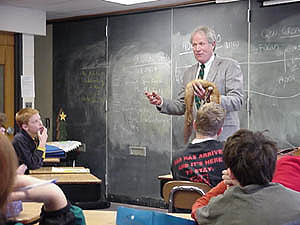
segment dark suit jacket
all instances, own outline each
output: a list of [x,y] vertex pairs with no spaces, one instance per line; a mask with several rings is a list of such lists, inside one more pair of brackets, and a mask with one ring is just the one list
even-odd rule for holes
[[[223,131],[219,139],[222,141],[239,129],[240,125],[238,114],[242,107],[243,101],[243,75],[240,67],[237,61],[229,58],[224,58],[216,56],[207,76],[207,80],[215,83],[221,95],[221,104],[226,111],[226,117],[224,122]],[[195,79],[198,67],[198,63],[191,67],[184,73],[183,82],[179,92],[176,100],[172,100],[164,98],[162,107],[160,111],[162,113],[173,115],[183,115],[185,111],[184,97],[185,93],[185,88],[188,82]]]

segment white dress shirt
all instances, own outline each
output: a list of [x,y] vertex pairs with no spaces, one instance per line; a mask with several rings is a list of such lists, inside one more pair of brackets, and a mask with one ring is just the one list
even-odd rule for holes
[[[213,61],[215,57],[215,56],[213,53],[212,55],[208,61],[204,64],[205,66],[204,71],[204,75],[203,80],[206,80],[208,74]],[[201,63],[199,62],[198,68],[195,78],[196,80],[198,77],[198,75],[201,68]]]

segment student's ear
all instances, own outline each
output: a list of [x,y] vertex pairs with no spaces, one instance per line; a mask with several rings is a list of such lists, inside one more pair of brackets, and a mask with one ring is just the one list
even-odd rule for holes
[[22,130],[23,128],[26,132],[28,129],[28,125],[26,124],[22,124]]
[[217,133],[217,136],[220,136],[221,132],[222,134],[223,128],[224,127],[221,127]]
[[227,169],[229,177],[233,180],[234,179],[236,179],[230,168]]
[[227,169],[228,173],[229,178],[230,177],[232,184],[233,185],[240,185],[239,181],[237,179],[234,175],[230,168]]

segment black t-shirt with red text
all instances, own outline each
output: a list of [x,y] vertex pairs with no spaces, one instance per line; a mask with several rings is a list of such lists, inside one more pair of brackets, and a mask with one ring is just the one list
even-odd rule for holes
[[173,157],[171,169],[174,180],[184,180],[201,183],[205,183],[212,187],[216,186],[222,179],[222,171],[226,168],[223,159],[223,143],[216,140],[208,140],[200,143],[189,144],[187,148],[182,152],[180,152]]

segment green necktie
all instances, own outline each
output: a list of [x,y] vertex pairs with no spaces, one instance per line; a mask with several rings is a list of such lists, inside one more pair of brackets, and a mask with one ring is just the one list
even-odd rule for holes
[[[206,65],[202,64],[201,63],[199,73],[197,78],[199,79],[203,79],[204,75],[204,70],[205,66]],[[197,111],[200,107],[202,103],[201,99],[197,96],[195,96],[195,102],[197,109]]]
[[203,79],[204,75],[204,70],[205,66],[206,65],[202,64],[201,63],[200,68],[198,76],[198,79]]

